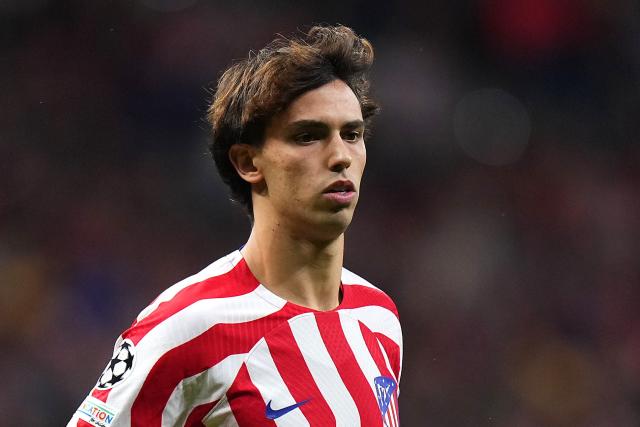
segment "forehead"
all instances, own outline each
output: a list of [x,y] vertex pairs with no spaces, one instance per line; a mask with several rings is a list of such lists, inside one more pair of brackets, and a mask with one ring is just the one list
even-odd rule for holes
[[343,123],[358,120],[362,120],[362,114],[360,104],[354,93],[348,85],[341,80],[335,80],[318,88],[306,92],[294,100],[282,114],[280,118],[284,123],[288,123],[301,120],[310,120],[321,121],[333,124],[340,125]]

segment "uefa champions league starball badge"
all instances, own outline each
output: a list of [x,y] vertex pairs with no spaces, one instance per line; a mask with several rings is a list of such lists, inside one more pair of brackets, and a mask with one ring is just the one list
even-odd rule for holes
[[124,339],[120,345],[115,350],[112,358],[108,363],[105,369],[101,375],[97,383],[96,388],[102,390],[108,389],[127,378],[132,371],[135,359],[135,347],[132,341],[128,339]]

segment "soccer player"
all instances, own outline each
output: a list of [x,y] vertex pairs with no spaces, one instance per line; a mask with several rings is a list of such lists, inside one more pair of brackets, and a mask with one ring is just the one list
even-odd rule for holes
[[113,356],[92,391],[75,413],[69,426],[398,426],[399,420],[397,399],[402,357],[402,337],[396,306],[385,293],[343,267],[344,234],[354,214],[366,159],[365,139],[367,127],[379,107],[368,97],[368,71],[374,58],[371,44],[346,27],[321,26],[292,39],[279,37],[264,49],[229,68],[220,79],[208,116],[212,129],[211,151],[221,176],[236,200],[245,206],[253,225],[247,244],[161,293],[116,341]]

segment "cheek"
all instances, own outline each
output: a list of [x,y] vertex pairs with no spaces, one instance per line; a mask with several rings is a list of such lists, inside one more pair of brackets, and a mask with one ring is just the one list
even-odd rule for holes
[[281,155],[273,159],[272,166],[269,174],[266,178],[271,187],[277,187],[278,191],[282,191],[283,195],[286,194],[290,196],[304,190],[307,186],[309,182],[308,172],[308,166],[304,160],[297,157],[293,157],[285,155]]
[[366,149],[364,143],[360,146],[355,147],[354,152],[352,155],[353,160],[352,165],[359,171],[359,175],[362,176],[366,163]]
[[312,187],[314,182],[318,178],[318,174],[311,169],[311,165],[304,161],[298,161],[292,164],[289,164],[285,171],[290,188],[294,191],[301,197],[308,193]]

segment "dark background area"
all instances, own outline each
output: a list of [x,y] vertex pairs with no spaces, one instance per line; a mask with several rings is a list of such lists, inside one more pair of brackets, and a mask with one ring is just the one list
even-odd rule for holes
[[232,205],[207,153],[204,115],[214,83],[227,65],[264,46],[277,33],[289,34],[316,22],[347,24],[372,41],[377,57],[373,72],[374,94],[384,107],[368,145],[368,164],[359,208],[347,238],[346,266],[385,290],[397,302],[404,331],[405,352],[400,404],[403,426],[640,426],[640,6],[634,0],[471,0],[439,2],[328,1],[319,3],[181,0],[105,1],[4,0],[0,4],[0,412],[1,425],[63,426],[95,382],[111,354],[114,339],[160,291],[243,244],[250,226],[239,208]]

